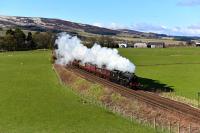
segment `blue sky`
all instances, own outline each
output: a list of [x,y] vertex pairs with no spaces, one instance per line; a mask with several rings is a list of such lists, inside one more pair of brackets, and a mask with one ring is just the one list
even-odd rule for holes
[[196,35],[200,36],[200,0],[1,0],[0,7],[0,15],[22,16],[41,17],[59,18],[76,22],[91,24],[103,27],[114,28],[112,29],[121,28],[126,28],[143,31],[149,32],[153,32],[169,34],[174,35]]

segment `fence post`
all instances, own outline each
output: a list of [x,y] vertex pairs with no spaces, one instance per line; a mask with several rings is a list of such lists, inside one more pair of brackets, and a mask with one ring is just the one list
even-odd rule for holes
[[114,106],[114,113],[118,112],[117,111],[116,106]]
[[139,117],[137,112],[136,117],[136,118],[139,122]]
[[131,113],[132,121],[134,120],[134,113],[133,112]]
[[169,121],[169,133],[171,133],[171,121]]
[[164,132],[164,125],[162,123],[161,126],[162,132]]
[[180,133],[180,122],[178,122],[178,133]]
[[200,92],[198,92],[198,108],[200,108]]
[[191,133],[191,124],[189,124],[189,133]]
[[145,125],[148,125],[148,118],[146,117],[145,121]]
[[141,119],[138,113],[138,118],[140,125],[141,123]]
[[154,128],[156,131],[156,116],[154,119]]

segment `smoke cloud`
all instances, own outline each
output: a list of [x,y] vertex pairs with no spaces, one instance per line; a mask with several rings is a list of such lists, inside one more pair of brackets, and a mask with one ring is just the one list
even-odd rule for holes
[[135,70],[135,65],[132,63],[127,59],[119,55],[118,50],[116,49],[112,49],[104,47],[99,46],[101,45],[95,44],[92,48],[88,48],[81,43],[81,40],[76,37],[77,36],[73,37],[65,33],[61,33],[58,37],[55,43],[56,44],[58,45],[58,48],[59,49],[55,50],[57,58],[58,58],[56,62],[57,64],[61,64],[65,65],[74,60],[79,60],[83,63],[90,63],[96,65],[101,68],[104,64],[108,70],[119,70],[125,72],[129,72],[133,73]]

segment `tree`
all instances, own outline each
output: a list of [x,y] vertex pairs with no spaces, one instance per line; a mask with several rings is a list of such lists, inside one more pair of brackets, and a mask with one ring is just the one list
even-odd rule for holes
[[98,43],[103,47],[113,48],[117,48],[117,44],[115,42],[113,38],[106,36],[102,36],[98,39]]
[[27,48],[30,49],[35,49],[36,47],[36,45],[34,41],[33,40],[32,33],[30,32],[29,31],[26,39]]
[[46,45],[48,49],[52,49],[54,45],[55,40],[54,36],[52,32],[48,31],[47,33],[46,31],[45,38],[47,40],[47,44]]
[[0,51],[5,50],[5,46],[4,37],[0,37]]
[[6,35],[14,35],[16,33],[11,29],[10,29],[6,31]]
[[16,50],[17,46],[15,37],[14,36],[15,32],[11,29],[10,29],[6,31],[6,34],[4,38],[3,39],[3,44],[4,46],[3,45],[4,50],[12,51]]
[[6,31],[6,34],[4,38],[5,48],[5,49],[10,51],[17,50],[23,50],[27,49],[26,42],[25,44],[26,36],[22,30],[18,28],[17,28],[14,30],[10,29]]
[[4,46],[5,44],[4,48],[9,51],[13,51],[17,50],[17,42],[14,36],[10,34],[7,34],[4,38]]
[[16,39],[17,46],[17,50],[23,50],[27,49],[27,47],[25,43],[26,37],[26,36],[22,30],[18,28],[16,28],[14,34],[15,39]]
[[105,47],[105,42],[106,44],[104,36],[102,36],[98,38],[98,44],[102,46],[103,47]]
[[116,47],[115,46],[115,43],[113,38],[109,37],[104,38],[106,39],[107,47],[112,48]]
[[35,48],[41,49],[43,48],[48,49],[53,48],[53,45],[55,40],[55,36],[50,32],[42,32],[44,33],[36,32],[33,36],[31,32],[28,32],[27,38],[26,36],[22,30],[18,28],[17,28],[14,30],[10,29],[6,31],[6,33],[5,37],[0,38],[0,50],[6,50],[10,51],[19,50],[28,50],[37,49]]
[[36,32],[33,36],[33,39],[36,44],[36,48],[40,49],[47,48],[45,49],[49,49],[53,48],[54,37],[52,33],[51,32],[47,32],[43,33]]

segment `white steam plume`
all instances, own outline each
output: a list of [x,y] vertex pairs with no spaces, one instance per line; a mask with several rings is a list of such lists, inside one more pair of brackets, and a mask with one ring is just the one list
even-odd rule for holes
[[135,65],[132,63],[127,59],[119,55],[117,49],[112,49],[99,46],[101,45],[96,44],[90,49],[83,45],[80,40],[76,37],[73,37],[65,33],[61,33],[55,43],[56,44],[58,45],[58,48],[59,49],[55,50],[57,58],[58,58],[56,62],[58,64],[67,64],[72,61],[76,59],[76,60],[80,60],[83,63],[89,63],[97,65],[98,67],[102,67],[104,64],[108,70],[119,70],[125,72],[129,72],[133,73],[135,70]]

